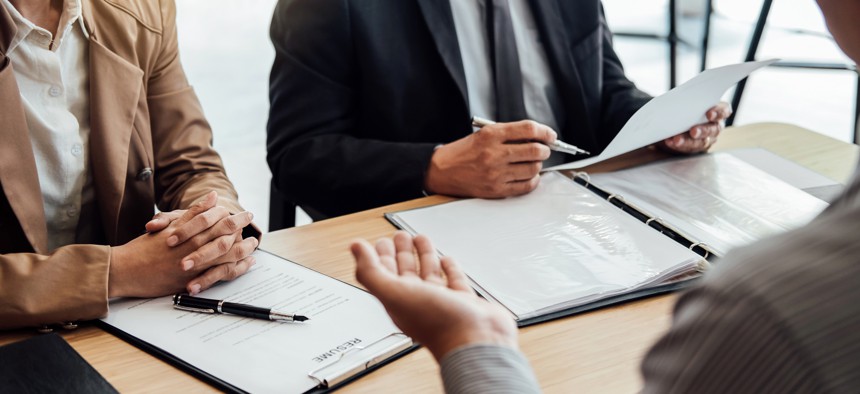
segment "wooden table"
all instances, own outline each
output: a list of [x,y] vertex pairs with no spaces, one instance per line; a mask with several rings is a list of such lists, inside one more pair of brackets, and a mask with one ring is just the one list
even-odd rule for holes
[[[574,388],[585,392],[628,393],[638,391],[642,381],[637,367],[648,348],[669,326],[674,295],[650,298],[521,329],[520,345],[534,367],[542,387],[546,393],[568,392]],[[269,234],[264,237],[262,248],[346,282],[355,283],[353,262],[347,250],[351,240],[358,238],[375,239],[390,235],[396,230],[383,217],[383,213],[450,201],[450,198],[433,196]],[[62,334],[71,345],[121,392],[213,392],[212,387],[145,353],[96,327],[86,326]],[[781,124],[758,124],[725,130],[713,150],[722,150],[747,147],[763,147],[843,183],[851,177],[858,157],[858,147],[793,126]],[[426,349],[421,349],[345,387],[343,392],[372,393],[401,391],[418,392],[442,392],[442,387],[435,361]],[[590,167],[589,172],[609,171],[666,157],[655,149],[642,149],[611,161]],[[0,345],[34,335],[31,330],[0,333]]]

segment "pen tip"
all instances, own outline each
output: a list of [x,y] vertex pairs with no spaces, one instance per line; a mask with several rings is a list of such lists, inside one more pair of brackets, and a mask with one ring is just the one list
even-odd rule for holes
[[305,316],[299,315],[294,315],[293,318],[294,321],[298,321],[301,322],[309,320],[309,318]]

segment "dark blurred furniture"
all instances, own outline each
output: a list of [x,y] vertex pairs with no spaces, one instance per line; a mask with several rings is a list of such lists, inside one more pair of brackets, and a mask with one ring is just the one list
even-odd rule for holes
[[296,220],[296,204],[289,200],[281,193],[277,189],[274,182],[270,182],[269,232],[294,227]]

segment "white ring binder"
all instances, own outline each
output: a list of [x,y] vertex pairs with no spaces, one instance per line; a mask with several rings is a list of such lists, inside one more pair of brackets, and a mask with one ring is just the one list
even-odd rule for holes
[[[584,187],[591,190],[596,190],[606,195],[605,200],[616,205],[612,200],[616,200],[623,205],[622,209],[628,208],[647,218],[644,222],[647,226],[651,227],[663,234],[667,233],[676,234],[691,244],[689,249],[695,252],[695,247],[701,247],[705,252],[703,258],[707,259],[710,255],[715,255],[706,244],[694,240],[688,235],[667,224],[662,218],[648,215],[645,210],[634,204],[626,200],[622,195],[615,193],[611,193],[596,185],[590,184],[591,178],[586,172],[575,172],[572,180],[576,183],[576,178],[582,179],[585,183]],[[660,225],[659,229],[650,225],[655,222]]]
[[645,221],[645,224],[649,226],[652,222],[656,222],[658,224],[663,225],[663,222],[661,218],[657,217],[651,217]]
[[705,251],[705,255],[702,257],[706,259],[710,256],[711,252],[709,249],[707,244],[701,242],[697,242],[692,244],[691,244],[689,248],[691,251],[695,251],[694,248],[699,247],[703,250]]
[[583,185],[587,188],[590,184],[591,181],[590,176],[587,172],[575,172],[574,175],[574,179],[577,178],[583,179],[585,181],[585,185]]

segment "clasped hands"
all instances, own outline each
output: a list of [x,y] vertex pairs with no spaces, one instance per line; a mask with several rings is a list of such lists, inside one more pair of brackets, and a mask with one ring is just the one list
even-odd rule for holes
[[217,205],[217,194],[213,191],[206,195],[204,199],[192,205],[189,209],[158,213],[146,226],[147,233],[124,245],[112,247],[108,287],[109,297],[154,297],[184,291],[195,294],[221,281],[232,280],[247,272],[256,262],[252,254],[260,242],[254,237],[242,238],[243,229],[252,223],[253,215],[249,212],[231,213],[225,208]]
[[[432,157],[425,176],[424,191],[461,197],[502,198],[526,194],[534,190],[538,185],[543,161],[549,158],[551,152],[548,146],[556,140],[558,134],[548,127],[528,120],[510,123],[499,123],[487,126],[466,137],[437,148]],[[662,141],[658,146],[673,153],[692,154],[707,151],[714,143],[723,128],[722,124],[731,114],[731,107],[726,103],[721,103],[706,111],[707,122],[691,127],[688,131]]]

